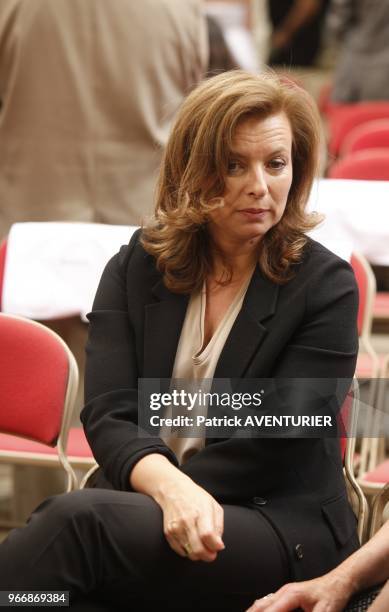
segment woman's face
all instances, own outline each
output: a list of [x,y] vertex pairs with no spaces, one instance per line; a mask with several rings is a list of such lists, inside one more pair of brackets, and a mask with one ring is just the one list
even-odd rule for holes
[[217,244],[241,244],[248,242],[253,245],[259,242],[263,235],[279,222],[285,210],[293,175],[292,166],[292,132],[288,118],[283,112],[263,119],[253,117],[242,120],[236,129],[229,158],[228,171],[225,181],[224,206],[210,213],[209,232]]

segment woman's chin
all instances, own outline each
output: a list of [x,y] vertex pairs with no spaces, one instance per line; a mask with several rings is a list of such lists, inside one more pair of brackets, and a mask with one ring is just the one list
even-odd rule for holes
[[250,227],[246,227],[241,229],[241,231],[237,232],[237,236],[240,241],[245,242],[249,241],[258,242],[262,239],[265,234],[267,230],[263,227],[256,227],[252,226]]

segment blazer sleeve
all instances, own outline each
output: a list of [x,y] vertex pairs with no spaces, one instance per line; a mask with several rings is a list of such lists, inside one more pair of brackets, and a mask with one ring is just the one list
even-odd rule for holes
[[177,460],[174,454],[160,438],[152,437],[146,432],[138,428],[138,393],[137,388],[138,371],[134,331],[128,314],[126,277],[129,264],[140,233],[136,231],[131,240],[129,246],[122,247],[119,253],[110,260],[103,273],[94,302],[92,311],[88,316],[90,323],[86,348],[85,395],[85,406],[82,411],[81,418],[89,444],[97,461],[103,470],[105,476],[115,489],[130,490],[129,475],[136,462],[149,453],[160,453],[177,465]]
[[358,289],[353,270],[348,263],[334,256],[328,258],[324,251],[324,256],[317,257],[313,266],[320,270],[315,275],[310,270],[306,271],[312,280],[307,283],[306,307],[303,321],[285,347],[276,365],[273,377],[313,378],[318,377],[333,379],[351,379],[354,375],[358,350],[357,316],[358,312]]
[[[306,299],[306,309],[302,321],[294,335],[286,345],[272,373],[273,378],[320,378],[325,385],[327,396],[338,391],[339,378],[344,384],[336,406],[341,405],[349,388],[355,368],[358,346],[356,322],[358,303],[358,293],[352,268],[346,263],[334,257],[326,262],[324,257],[324,262],[316,262],[322,268],[309,284]],[[326,461],[326,455],[318,447],[318,438],[232,438],[210,444],[188,461],[181,469],[212,494],[226,503],[251,498],[260,492],[265,494],[283,481],[291,469],[305,471],[308,458],[321,456]],[[331,445],[339,453],[340,445]]]

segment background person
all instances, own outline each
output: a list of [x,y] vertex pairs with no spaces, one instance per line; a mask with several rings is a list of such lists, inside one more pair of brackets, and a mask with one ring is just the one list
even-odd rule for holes
[[331,96],[332,101],[340,103],[374,100],[389,100],[389,85],[387,77],[389,69],[389,50],[388,46],[389,32],[389,3],[385,0],[331,0],[328,18],[328,28],[334,39],[338,39],[340,43],[339,54],[334,75],[334,84]]
[[0,238],[6,235],[12,223],[23,221],[81,221],[131,225],[138,225],[152,210],[154,189],[163,148],[166,143],[173,118],[184,97],[207,71],[207,32],[199,0],[54,0],[2,0],[0,4],[0,200]]
[[256,50],[252,31],[254,18],[252,8],[252,0],[207,0],[204,4],[205,13],[217,22],[222,30],[224,38],[234,61],[239,67],[252,72],[257,72],[260,68]]
[[[0,589],[69,589],[75,610],[96,598],[115,608],[183,610],[245,610],[253,600],[291,579],[309,579],[331,569],[358,547],[355,518],[347,500],[338,439],[326,437],[191,439],[175,437],[170,431],[156,438],[138,428],[138,378],[173,378],[183,379],[324,378],[325,405],[334,403],[339,379],[346,379],[343,397],[354,373],[358,344],[356,327],[357,290],[351,266],[305,235],[318,221],[304,210],[318,163],[319,121],[314,103],[305,91],[282,83],[276,78],[232,71],[210,79],[197,88],[183,104],[168,143],[161,169],[154,223],[135,233],[129,244],[110,260],[103,274],[91,313],[86,372],[86,404],[82,416],[86,434],[100,466],[93,488],[49,499],[36,510],[26,528],[13,531],[0,547]],[[317,414],[309,388],[292,387],[283,409],[298,403],[302,413]]]
[[321,44],[321,35],[324,23],[324,16],[329,0],[268,0],[269,14],[273,30],[271,41],[270,55],[268,61],[269,65],[280,65],[288,68],[292,66],[310,66],[314,64],[319,52]]
[[226,42],[224,36],[223,31],[218,21],[210,15],[206,16],[208,29],[209,51],[209,58],[207,76],[214,76],[220,73],[238,68],[238,67]]

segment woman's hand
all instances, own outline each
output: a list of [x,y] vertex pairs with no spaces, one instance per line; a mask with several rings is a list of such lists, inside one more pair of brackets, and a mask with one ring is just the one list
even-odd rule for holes
[[346,576],[338,573],[337,574],[336,570],[321,577],[308,581],[297,583],[291,583],[284,586],[276,592],[256,601],[246,612],[288,612],[300,608],[306,612],[341,612],[344,608],[353,591],[350,581]]
[[173,465],[168,459],[160,454],[149,454],[141,459],[134,467],[130,476],[130,484],[134,490],[151,496],[159,505],[163,512],[164,533],[172,549],[181,556],[185,556],[194,561],[200,560],[210,562],[215,560],[218,552],[224,549],[222,538],[224,526],[224,511],[214,498]]
[[177,554],[187,557],[193,561],[200,560],[210,562],[215,560],[218,552],[224,549],[222,538],[224,525],[223,520],[223,509],[212,496],[185,475],[178,472],[179,477],[173,480],[162,483],[155,499],[162,509],[164,521],[164,533],[171,547]]

